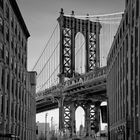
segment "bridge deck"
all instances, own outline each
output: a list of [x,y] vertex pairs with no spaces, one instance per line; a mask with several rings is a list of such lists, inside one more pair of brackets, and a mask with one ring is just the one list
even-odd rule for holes
[[72,78],[64,83],[63,84],[59,84],[43,91],[37,93],[36,99],[37,113],[44,111],[49,110],[56,108],[58,108],[58,103],[57,99],[63,97],[65,98],[64,103],[64,104],[68,104],[75,100],[83,100],[91,98],[95,101],[101,101],[106,100],[106,67],[104,67],[99,69],[98,69],[95,71],[90,72],[86,74],[77,76],[77,77]]

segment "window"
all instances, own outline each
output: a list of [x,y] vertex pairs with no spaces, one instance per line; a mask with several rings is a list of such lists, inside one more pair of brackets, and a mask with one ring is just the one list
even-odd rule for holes
[[14,17],[12,15],[11,20],[11,26],[13,29],[14,25]]
[[15,29],[15,33],[17,36],[17,25],[16,23]]
[[127,5],[129,0],[126,0],[126,5]]
[[22,48],[24,45],[24,41],[22,37]]
[[21,72],[20,75],[20,80],[22,81],[23,72]]
[[125,30],[125,25],[123,20],[123,34]]
[[3,0],[0,0],[0,6],[3,10]]
[[20,61],[21,59],[21,63],[22,63],[23,55],[21,53]]
[[14,77],[12,80],[12,93],[14,93]]
[[21,39],[21,35],[20,30],[18,36],[19,42]]
[[128,52],[128,46],[129,48],[128,43],[128,34],[126,37],[126,52]]
[[2,96],[2,102],[1,109],[1,113],[4,113],[4,96]]
[[10,86],[10,76],[11,75],[7,74],[7,90],[9,90]]
[[19,100],[21,100],[21,85],[19,88]]
[[16,42],[15,52],[17,56],[18,49],[18,46]]
[[9,64],[9,53],[6,49],[6,64]]
[[27,66],[27,61],[25,59],[25,69]]
[[135,47],[137,48],[138,47],[138,43],[139,39],[138,40],[139,34],[138,33],[138,29],[139,28],[135,27]]
[[26,75],[24,73],[23,79],[24,85],[26,81]]
[[17,76],[18,70],[18,64],[15,64],[15,72]]
[[21,54],[19,53],[21,53],[19,49],[18,55],[19,61],[21,57]]
[[138,65],[138,57],[139,56],[135,55],[135,75],[137,78],[138,74],[138,68],[139,70]]
[[19,69],[19,80],[21,77],[21,73]]
[[9,30],[7,26],[6,31],[6,39],[9,43]]
[[22,82],[24,82],[24,71],[22,74]]
[[7,3],[6,6],[6,18],[9,19],[9,8]]
[[14,67],[14,60],[12,56],[11,58],[11,68],[13,71]]
[[27,43],[26,41],[25,48],[25,53],[27,50]]
[[14,107],[14,103],[12,101],[11,106],[11,117],[13,118]]
[[133,54],[133,48],[134,50],[133,45],[134,39],[132,34],[131,37],[131,54]]
[[136,18],[140,17],[139,16],[139,0],[136,0]]
[[3,33],[3,28],[4,30],[3,26],[4,28],[3,24],[3,20],[1,16],[0,18],[0,32]]
[[14,69],[16,73],[16,63],[14,63]]
[[13,49],[14,45],[14,37],[12,35],[11,40],[11,46]]
[[7,99],[7,117],[9,114],[9,99]]
[[120,40],[122,37],[122,27],[120,30]]
[[125,20],[126,23],[126,27],[128,24],[128,13],[126,13],[126,22]]
[[3,58],[4,60],[4,46],[0,41],[0,58]]
[[5,71],[6,70],[2,69],[2,74],[1,79],[1,83],[4,87],[5,75]]
[[17,113],[18,105],[16,105],[15,114],[15,118],[17,121]]
[[22,64],[24,64],[24,55],[22,55]]
[[[19,108],[19,111],[18,112],[19,112],[19,116],[18,116],[18,119],[19,121],[21,120],[21,109]],[[19,129],[19,135],[20,135],[20,129]],[[20,127],[19,127],[20,128]]]
[[16,88],[15,95],[17,99],[18,91],[18,83],[16,83]]
[[131,20],[132,23],[132,27],[134,27],[134,8],[132,11],[132,22]]

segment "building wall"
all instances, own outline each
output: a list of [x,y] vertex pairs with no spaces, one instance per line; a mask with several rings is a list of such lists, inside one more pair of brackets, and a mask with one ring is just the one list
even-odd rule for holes
[[35,104],[35,90],[36,80],[35,82],[36,72],[27,72],[27,42],[29,35],[28,29],[27,28],[22,17],[19,9],[15,0],[0,0],[0,133],[5,134],[11,133],[16,135],[20,137],[20,140],[35,140],[35,115],[36,111]]
[[108,71],[107,78],[107,89],[109,109],[109,123],[110,139],[113,140],[136,140],[140,139],[138,132],[140,132],[140,94],[139,96],[140,90],[140,1],[138,0],[126,0],[126,8],[123,16],[118,30],[114,38],[114,40],[111,48],[108,55],[107,62]]

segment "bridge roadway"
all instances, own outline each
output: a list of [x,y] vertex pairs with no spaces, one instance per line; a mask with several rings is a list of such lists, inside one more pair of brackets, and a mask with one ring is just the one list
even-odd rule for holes
[[94,101],[105,101],[106,99],[106,67],[102,67],[100,68],[96,68],[95,70],[85,74],[78,75],[63,83],[49,88],[37,93],[36,96],[36,112],[39,113],[45,111],[46,111],[60,107],[59,106],[59,99],[62,98],[63,98],[64,102],[63,103],[64,105],[69,103],[75,100],[79,101],[82,100],[90,99]]

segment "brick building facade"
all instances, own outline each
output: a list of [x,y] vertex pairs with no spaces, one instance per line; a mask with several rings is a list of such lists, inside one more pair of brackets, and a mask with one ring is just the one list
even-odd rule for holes
[[108,71],[107,78],[107,89],[109,108],[109,124],[110,140],[139,140],[140,138],[140,82],[140,1],[138,0],[126,0],[125,3],[125,10],[120,24],[116,34],[111,48],[108,55],[107,62]]
[[35,115],[36,113],[35,100],[36,72],[27,72],[27,42],[30,35],[23,19],[16,1],[14,0],[0,0],[0,134],[13,134],[18,137],[22,140],[35,140]]

